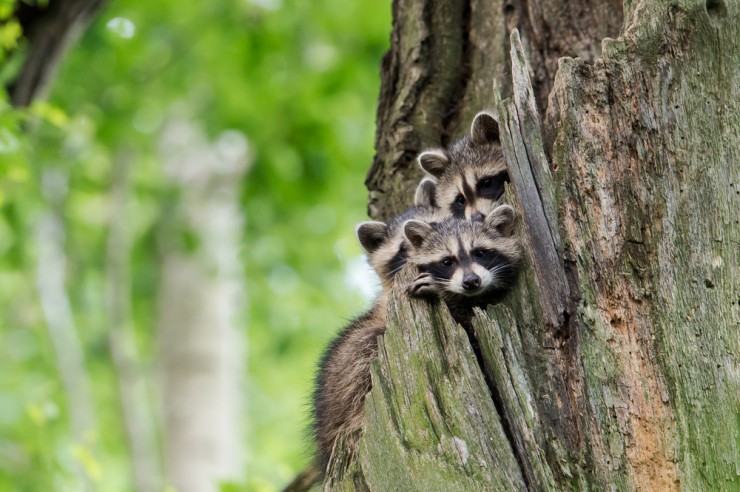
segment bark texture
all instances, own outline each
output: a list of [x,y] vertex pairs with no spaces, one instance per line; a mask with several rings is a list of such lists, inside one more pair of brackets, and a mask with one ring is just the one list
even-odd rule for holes
[[511,0],[394,0],[391,46],[382,63],[382,81],[378,107],[375,158],[366,181],[370,193],[369,216],[380,219],[392,217],[411,205],[414,189],[422,173],[414,161],[419,152],[429,147],[445,145],[467,130],[473,117],[481,108],[493,108],[499,87],[505,98],[511,94],[509,51],[509,32],[516,27],[520,31],[527,56],[533,63],[535,97],[539,110],[544,111],[559,57],[565,56],[580,57],[591,62],[600,54],[600,41],[607,36],[616,37],[622,24],[622,4],[617,0],[585,0],[574,5],[566,0],[528,0],[519,2]]
[[[481,108],[497,107],[511,183],[506,196],[524,218],[520,234],[528,255],[519,282],[503,302],[475,315],[471,342],[449,318],[445,307],[407,300],[401,289],[391,298],[388,323],[366,405],[367,423],[356,458],[346,455],[340,445],[324,488],[343,490],[737,490],[739,478],[738,385],[740,254],[740,4],[714,1],[628,1],[622,6],[603,2],[591,16],[556,15],[568,6],[557,2],[524,3],[512,10],[502,3],[481,20],[474,1],[455,10],[444,2],[395,2],[392,47],[385,60],[378,118],[378,153],[368,179],[371,215],[385,218],[407,205],[419,175],[412,160],[422,145],[445,143]],[[523,33],[511,32],[510,62],[503,61],[502,23],[515,13]],[[585,58],[560,58],[568,47]],[[618,16],[621,33],[609,32]],[[495,79],[503,66],[508,80]]]

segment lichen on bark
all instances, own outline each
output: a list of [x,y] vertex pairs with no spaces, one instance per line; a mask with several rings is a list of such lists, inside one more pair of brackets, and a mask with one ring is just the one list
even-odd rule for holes
[[[499,102],[480,47],[491,49],[490,66],[501,66],[500,41],[484,43],[486,24],[475,17],[480,2],[469,2],[469,35],[463,50],[471,64],[461,75],[465,94],[442,100],[427,113],[416,102],[407,107],[424,119],[398,118],[408,122],[403,138],[379,148],[370,186],[384,187],[380,175],[396,184],[384,190],[392,200],[374,210],[384,216],[399,210],[418,175],[410,170],[419,145],[438,144],[463,127],[464,116],[497,105],[505,153],[513,174],[507,197],[523,217],[521,237],[527,255],[518,283],[502,303],[473,318],[471,346],[465,332],[451,321],[443,305],[429,306],[396,293],[366,406],[367,422],[356,459],[347,461],[334,484],[341,490],[508,490],[526,488],[530,490],[735,490],[739,482],[738,369],[740,314],[740,166],[740,4],[724,0],[625,1],[622,33],[611,38],[597,26],[583,32],[602,33],[600,57],[559,59],[551,82],[553,55],[567,55],[566,48],[539,45],[545,38],[537,16],[563,5],[555,0],[549,3],[529,2],[529,9],[489,11],[492,26],[522,27],[522,45],[512,35],[511,84],[497,80],[495,86],[516,96]],[[385,79],[381,105],[408,99],[399,74],[390,87]],[[406,2],[397,1],[394,12],[397,26],[408,24]],[[426,41],[433,44],[440,24],[427,24]],[[427,123],[447,110],[445,130]],[[403,45],[404,31],[396,29],[392,51]],[[379,139],[388,134],[383,114],[379,112]],[[418,90],[433,90],[434,80],[428,77]],[[396,156],[391,168],[385,167],[387,151]],[[543,86],[550,99],[542,103]],[[461,106],[444,107],[452,99]]]

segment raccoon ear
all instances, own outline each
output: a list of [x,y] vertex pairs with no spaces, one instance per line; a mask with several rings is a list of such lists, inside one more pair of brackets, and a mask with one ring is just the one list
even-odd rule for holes
[[418,161],[421,168],[435,178],[440,178],[449,164],[449,159],[446,153],[442,150],[429,150],[421,153],[418,157]]
[[388,238],[387,232],[388,228],[386,223],[374,221],[360,223],[356,229],[356,234],[361,245],[368,254],[371,254],[377,250]]
[[418,207],[436,207],[434,197],[436,189],[436,182],[432,179],[428,177],[425,177],[418,186],[415,193],[414,201],[414,205]]
[[480,111],[475,117],[471,126],[471,139],[474,144],[481,145],[499,142],[499,127],[497,122],[492,113],[484,111]]
[[513,208],[508,205],[500,205],[493,210],[485,219],[485,225],[495,229],[505,237],[509,237],[515,234],[517,226],[517,217]]
[[409,220],[404,223],[403,228],[405,237],[414,248],[420,248],[426,239],[433,230],[431,226],[427,223],[415,220]]

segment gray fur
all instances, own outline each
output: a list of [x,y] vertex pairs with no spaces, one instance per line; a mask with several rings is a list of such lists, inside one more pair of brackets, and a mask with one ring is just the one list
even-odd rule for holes
[[425,177],[419,184],[416,190],[414,200],[414,205],[417,207],[423,207],[436,208],[435,200],[436,186],[436,182],[433,178]]
[[[409,289],[411,295],[422,295],[435,294],[446,299],[481,297],[483,304],[491,293],[499,293],[511,287],[517,273],[521,259],[521,248],[516,236],[517,218],[513,209],[506,204],[496,208],[482,222],[452,219],[432,225],[420,224],[410,220],[403,227],[412,249],[408,261],[422,272]],[[481,284],[474,289],[466,289],[463,281],[472,275],[481,277]],[[483,259],[476,256],[477,250],[485,253]],[[446,261],[452,264],[448,267],[443,266]]]
[[[471,132],[445,149],[436,149],[421,153],[418,160],[423,170],[436,181],[434,193],[434,205],[457,217],[472,220],[479,220],[492,211],[499,203],[504,190],[504,182],[508,181],[507,168],[499,140],[498,125],[492,113],[482,112],[476,116],[471,126]],[[490,177],[492,184],[489,188],[482,186],[483,182]]]
[[407,251],[411,248],[405,236],[403,224],[412,219],[421,224],[441,222],[449,217],[432,207],[414,207],[388,222],[364,222],[357,227],[357,237],[368,255],[369,262],[380,278],[383,290],[370,311],[359,317],[346,326],[330,344],[323,356],[318,371],[313,399],[314,434],[317,446],[317,467],[324,471],[332,454],[337,437],[342,434],[351,448],[356,445],[364,419],[363,405],[365,396],[371,388],[370,365],[377,355],[377,337],[386,333],[386,301],[395,275],[407,261]]

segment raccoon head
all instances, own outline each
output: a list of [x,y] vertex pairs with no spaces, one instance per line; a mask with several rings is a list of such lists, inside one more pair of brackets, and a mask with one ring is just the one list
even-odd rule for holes
[[499,127],[492,114],[484,111],[477,114],[472,123],[470,133],[451,145],[446,149],[437,149],[424,152],[419,155],[418,161],[423,170],[437,181],[433,193],[435,206],[447,210],[455,217],[481,221],[498,205],[498,201],[504,192],[504,183],[509,180],[507,169],[499,138]]
[[437,294],[445,298],[463,297],[470,298],[508,289],[516,278],[521,257],[520,245],[516,238],[517,220],[513,208],[507,205],[500,205],[482,221],[469,221],[455,218],[431,224],[415,220],[407,220],[402,228],[409,247],[408,261],[417,266],[421,274],[409,289],[412,295]]
[[361,245],[367,254],[369,263],[380,279],[384,289],[390,288],[393,278],[406,263],[408,258],[409,246],[403,231],[403,224],[409,220],[413,220],[428,224],[433,224],[449,218],[444,212],[423,204],[432,202],[430,196],[417,192],[416,198],[417,206],[410,208],[402,214],[387,222],[370,221],[359,224],[356,229],[356,234]]

